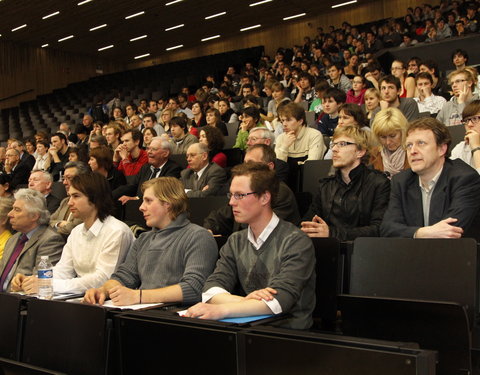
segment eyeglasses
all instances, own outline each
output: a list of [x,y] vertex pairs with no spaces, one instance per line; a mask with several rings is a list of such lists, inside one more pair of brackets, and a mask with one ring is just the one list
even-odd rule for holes
[[356,145],[356,143],[344,141],[341,141],[337,142],[331,142],[329,148],[332,149],[336,146],[340,147],[338,148],[343,148],[349,145]]
[[247,196],[254,194],[258,194],[255,192],[251,192],[249,193],[227,193],[227,197],[229,200],[233,197],[236,200],[241,200]]
[[468,117],[463,120],[462,123],[465,126],[467,126],[470,121],[471,121],[473,125],[477,125],[480,124],[480,116],[471,116],[473,117]]
[[454,84],[458,84],[468,81],[465,79],[457,79],[459,80],[452,81],[450,84],[450,86],[453,86]]

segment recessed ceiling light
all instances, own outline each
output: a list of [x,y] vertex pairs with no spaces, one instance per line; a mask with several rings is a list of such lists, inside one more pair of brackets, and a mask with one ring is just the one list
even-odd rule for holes
[[357,0],[354,0],[350,1],[334,5],[331,6],[331,8],[335,8],[347,5],[352,4],[357,2]]
[[137,13],[124,17],[126,18],[124,19],[128,19],[138,16],[142,15],[146,12],[144,11],[142,11]]
[[168,31],[183,27],[184,27],[184,24],[180,24],[169,28],[166,28],[165,31]]
[[256,24],[258,25],[255,25],[247,27],[240,29],[240,31],[243,31],[241,32],[253,29],[254,29],[262,26],[260,24]]
[[86,0],[82,1],[76,4],[79,6],[83,5],[92,1],[93,0]]
[[98,49],[98,51],[101,51],[112,48],[115,46],[113,45],[108,45],[110,46],[106,46]]
[[103,25],[96,26],[88,30],[91,31],[97,30],[103,28],[107,26],[107,24],[101,24]]
[[47,44],[44,44],[40,47],[43,48],[48,47],[49,46],[48,42]]
[[50,14],[43,17],[42,18],[42,19],[46,19],[54,16],[60,14],[60,12],[58,11],[55,12]]
[[135,41],[140,40],[147,37],[147,35],[144,35],[130,39],[130,43],[131,42]]
[[69,35],[69,36],[59,39],[58,42],[60,42],[70,39],[74,37],[74,35]]
[[11,30],[13,32],[14,32],[21,29],[26,27],[27,25],[28,24],[23,24],[25,25],[22,25]]
[[286,20],[288,20],[304,16],[306,15],[306,13],[302,13],[300,14],[299,14],[283,18],[284,22]]
[[138,59],[143,58],[151,55],[149,54],[151,53],[146,53],[148,54],[145,54],[134,57],[134,59]]
[[219,35],[214,35],[216,36],[212,36],[201,39],[202,42],[218,38],[221,36]]
[[184,0],[175,0],[170,2],[169,2],[164,5],[167,6],[183,1]]
[[218,13],[205,17],[206,20],[209,19],[224,15],[228,12],[225,11],[223,12]]
[[176,49],[183,47],[183,44],[179,45],[173,46],[165,49],[167,50],[165,51],[168,51]]
[[274,0],[263,0],[258,2],[250,4],[248,5],[251,7],[259,5],[273,1]]

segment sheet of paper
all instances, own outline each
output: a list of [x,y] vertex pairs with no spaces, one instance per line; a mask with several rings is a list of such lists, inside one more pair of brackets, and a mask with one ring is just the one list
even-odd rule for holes
[[112,301],[110,300],[109,300],[105,302],[103,306],[113,308],[125,310],[127,309],[132,310],[138,310],[143,309],[160,306],[164,304],[162,303],[142,304],[119,306],[114,305]]

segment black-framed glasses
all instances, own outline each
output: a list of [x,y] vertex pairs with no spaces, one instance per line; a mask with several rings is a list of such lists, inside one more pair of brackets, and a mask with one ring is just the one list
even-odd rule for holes
[[468,117],[463,120],[462,123],[465,126],[467,126],[470,121],[471,121],[473,125],[477,125],[480,124],[480,116],[471,116],[473,117]]
[[233,197],[236,200],[241,200],[247,196],[254,194],[257,194],[257,192],[250,192],[248,193],[227,193],[227,197],[229,200]]
[[330,149],[332,149],[336,146],[338,146],[340,148],[347,147],[345,146],[352,145],[356,145],[356,143],[352,142],[344,141],[340,141],[338,142],[331,142],[329,146]]

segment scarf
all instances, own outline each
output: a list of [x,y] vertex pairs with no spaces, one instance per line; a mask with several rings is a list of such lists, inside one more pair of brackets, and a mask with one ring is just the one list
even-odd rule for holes
[[404,149],[400,145],[396,151],[392,152],[388,151],[385,147],[382,147],[381,154],[383,162],[384,170],[392,176],[400,172],[404,168],[406,154]]

